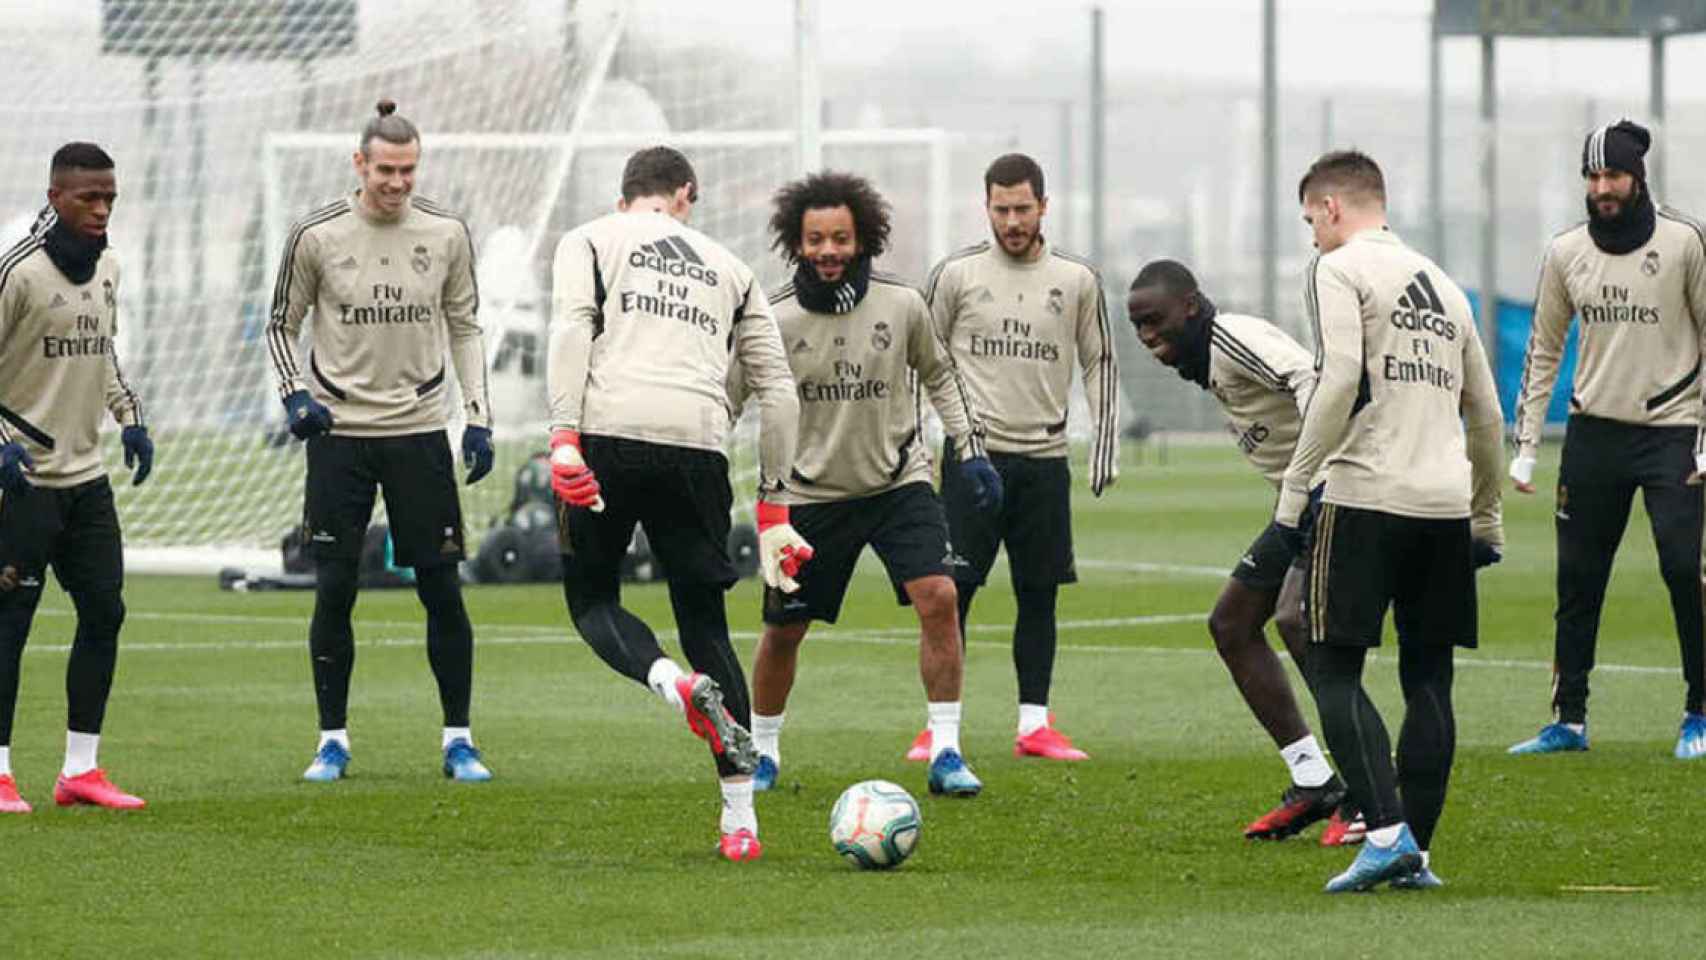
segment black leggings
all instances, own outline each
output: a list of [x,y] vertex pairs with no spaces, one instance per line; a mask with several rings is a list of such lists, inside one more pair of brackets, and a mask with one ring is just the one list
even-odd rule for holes
[[1422,849],[1427,850],[1443,809],[1455,748],[1455,721],[1451,697],[1453,678],[1453,647],[1399,644],[1399,673],[1406,706],[1394,768],[1390,740],[1384,723],[1361,683],[1367,648],[1318,644],[1309,649],[1308,660],[1327,742],[1371,830],[1407,821]]

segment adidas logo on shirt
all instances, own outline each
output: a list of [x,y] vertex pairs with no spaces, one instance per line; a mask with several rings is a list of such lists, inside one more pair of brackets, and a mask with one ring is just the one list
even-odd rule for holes
[[343,260],[337,263],[337,267],[341,269],[355,269],[359,268],[359,261],[352,255],[347,257]]
[[714,287],[718,285],[718,276],[715,270],[705,266],[703,260],[685,239],[678,235],[669,237],[662,237],[638,247],[630,253],[628,260],[630,267],[649,269],[673,277],[687,277]]
[[1393,311],[1391,318],[1393,326],[1404,330],[1429,332],[1449,340],[1456,340],[1458,332],[1455,325],[1446,318],[1443,304],[1425,271],[1418,271],[1397,299],[1398,308]]
[[59,293],[55,293],[49,304],[50,309],[66,306],[68,301]]

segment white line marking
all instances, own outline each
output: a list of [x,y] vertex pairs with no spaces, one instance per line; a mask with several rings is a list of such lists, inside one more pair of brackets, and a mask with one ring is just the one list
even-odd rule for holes
[[1154,573],[1226,579],[1230,577],[1230,566],[1220,567],[1197,565],[1173,564],[1087,559],[1078,559],[1076,565],[1086,569],[1141,573]]
[[[120,643],[120,652],[212,652],[306,650],[306,636],[298,640],[216,640],[203,643],[188,642]],[[558,626],[536,625],[507,625],[492,633],[475,632],[477,646],[513,646],[570,645],[583,642],[568,623]],[[819,627],[810,636],[819,640],[883,646],[911,646],[917,642],[918,627],[855,630]],[[1207,622],[1208,613],[1179,613],[1128,617],[1066,620],[1057,623],[1057,630],[1070,631]],[[1206,642],[1203,647],[1166,647],[1145,645],[1063,644],[1056,649],[1064,653],[1208,656],[1215,653]],[[1551,671],[1554,665],[1549,661],[1483,658],[1464,653],[1454,660],[1461,667]],[[1600,663],[1596,671],[1626,675],[1672,677],[1677,671],[1672,667]],[[409,636],[384,636],[357,640],[357,647],[378,648],[413,647],[425,644],[423,635]],[[219,623],[223,616],[150,612],[136,615],[143,619],[203,619]],[[277,616],[249,616],[237,622],[306,625],[306,618]],[[424,630],[424,623],[391,621],[355,621],[356,628],[399,627]],[[972,624],[972,634],[1006,634],[1014,628],[1012,624]],[[67,653],[69,644],[33,644],[26,647],[25,653]],[[975,648],[1009,649],[1007,641],[972,641],[968,645]],[[760,634],[752,631],[731,631],[732,639],[756,640]],[[676,640],[675,631],[659,631],[660,640]],[[1376,652],[1370,655],[1371,662],[1393,658]],[[68,610],[43,610],[42,613],[69,614]]]

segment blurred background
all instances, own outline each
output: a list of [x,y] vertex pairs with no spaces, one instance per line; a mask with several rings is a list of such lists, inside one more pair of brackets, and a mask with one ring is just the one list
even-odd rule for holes
[[1036,4],[1033,0],[873,0],[836,4],[807,0],[464,0],[8,0],[0,4],[0,232],[19,237],[44,200],[49,155],[67,139],[97,140],[116,157],[121,192],[112,241],[123,262],[120,351],[162,449],[154,481],[122,491],[127,538],[138,547],[271,550],[300,515],[300,445],[281,442],[282,418],[262,337],[280,248],[292,220],[355,186],[349,158],[376,99],[391,96],[424,133],[418,192],[463,213],[475,237],[502,453],[497,473],[466,496],[471,528],[510,501],[509,477],[544,437],[543,351],[551,249],[563,231],[612,208],[623,158],[636,147],[667,141],[689,152],[705,181],[694,224],[743,254],[769,284],[786,276],[763,228],[772,191],[805,169],[828,165],[870,175],[896,207],[895,243],[884,267],[921,283],[936,258],[987,236],[981,175],[989,160],[1012,149],[1035,155],[1048,175],[1047,237],[1100,263],[1119,340],[1126,423],[1171,433],[1218,430],[1214,402],[1141,352],[1123,318],[1123,291],[1144,261],[1165,255],[1188,262],[1221,309],[1267,315],[1305,341],[1298,280],[1312,250],[1296,211],[1296,180],[1319,152],[1353,145],[1375,156],[1387,173],[1392,225],[1477,297],[1493,288],[1500,320],[1482,319],[1508,390],[1515,388],[1538,258],[1549,236],[1583,217],[1579,146],[1590,128],[1627,116],[1653,127],[1652,182],[1660,201],[1697,213],[1706,199],[1706,167],[1688,162],[1706,143],[1701,4],[1678,0],[1439,0],[1150,0]]

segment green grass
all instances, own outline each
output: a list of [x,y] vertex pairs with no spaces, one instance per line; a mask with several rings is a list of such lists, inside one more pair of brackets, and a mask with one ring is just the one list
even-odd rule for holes
[[[1433,849],[1445,891],[1328,898],[1318,890],[1350,857],[1312,841],[1247,845],[1238,831],[1284,787],[1285,771],[1214,657],[1202,622],[1231,564],[1263,523],[1272,494],[1229,450],[1175,446],[1163,465],[1128,450],[1122,483],[1101,501],[1077,495],[1082,583],[1064,592],[1055,702],[1061,724],[1095,759],[1071,766],[1013,759],[1014,680],[1004,632],[1013,612],[1003,573],[977,603],[967,677],[965,746],[988,789],[972,802],[928,798],[921,768],[899,759],[923,717],[910,612],[898,608],[874,564],[856,578],[843,623],[808,641],[784,744],[783,789],[758,799],[767,854],[757,864],[724,864],[713,854],[718,797],[704,748],[647,692],[612,673],[572,636],[557,588],[469,589],[478,640],[475,727],[498,779],[487,786],[449,785],[438,776],[438,716],[413,593],[369,591],[359,602],[352,779],[330,787],[300,783],[316,726],[304,643],[310,596],[220,594],[209,579],[132,577],[120,667],[101,757],[117,781],[151,800],[139,815],[52,808],[50,794],[62,744],[64,648],[72,625],[67,598],[51,588],[27,655],[12,759],[34,815],[0,819],[0,956],[487,957],[1055,956],[1634,957],[1691,955],[1705,935],[1706,843],[1696,825],[1706,769],[1670,759],[1682,694],[1674,639],[1643,516],[1638,510],[1620,557],[1603,629],[1595,684],[1592,752],[1553,758],[1507,758],[1503,749],[1545,720],[1549,683],[1553,556],[1549,496],[1507,500],[1509,559],[1482,575],[1483,649],[1461,657],[1457,691],[1460,745],[1449,804]],[[925,830],[916,856],[893,874],[859,874],[830,851],[825,819],[846,784],[873,776],[899,781],[921,798]],[[751,657],[759,594],[746,582],[729,599],[741,655]],[[1392,721],[1398,704],[1392,657],[1373,665],[1370,689]],[[669,626],[664,591],[629,587],[628,603],[653,625]],[[1640,888],[1628,893],[1575,892],[1595,885]]]

